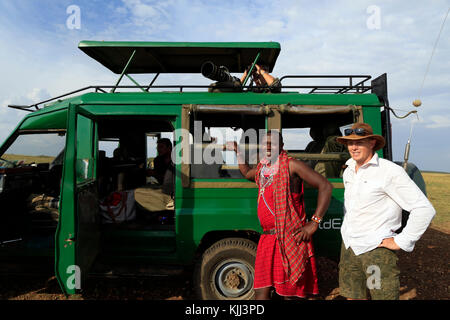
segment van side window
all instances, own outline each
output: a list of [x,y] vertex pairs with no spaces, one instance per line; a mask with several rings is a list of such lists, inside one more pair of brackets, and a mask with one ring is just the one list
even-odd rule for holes
[[351,123],[352,119],[347,119],[343,115],[341,120],[338,115],[332,115],[336,118],[330,118],[323,117],[319,120],[312,117],[304,119],[305,117],[297,122],[299,127],[295,127],[295,119],[296,115],[289,115],[290,119],[285,121],[287,128],[283,127],[282,131],[285,148],[290,155],[305,162],[309,166],[322,175],[327,178],[338,178],[342,177],[343,167],[347,159],[350,157],[345,146],[337,142],[336,138],[343,135],[343,128],[345,128]]
[[228,141],[237,141],[240,146],[245,148],[246,162],[251,165],[257,165],[258,161],[257,157],[259,130],[264,130],[265,126],[265,120],[264,115],[251,115],[239,114],[241,115],[225,114],[221,115],[216,113],[212,116],[205,114],[197,114],[195,120],[191,122],[190,157],[190,177],[193,179],[242,179],[243,177],[239,169],[236,154],[232,151],[225,151],[223,146]]

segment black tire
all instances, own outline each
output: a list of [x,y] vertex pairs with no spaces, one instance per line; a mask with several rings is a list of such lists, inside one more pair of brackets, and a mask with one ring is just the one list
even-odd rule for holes
[[225,238],[215,243],[204,252],[201,258],[196,265],[194,273],[194,286],[198,298],[205,300],[249,300],[254,299],[254,292],[253,288],[254,276],[254,266],[255,262],[257,245],[253,241],[243,238]]

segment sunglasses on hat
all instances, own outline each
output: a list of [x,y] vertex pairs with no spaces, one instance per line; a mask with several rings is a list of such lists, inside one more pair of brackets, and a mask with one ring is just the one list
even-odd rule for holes
[[359,136],[362,136],[369,135],[369,131],[368,133],[364,128],[357,128],[353,129],[349,128],[350,129],[345,129],[344,132],[345,136],[347,136],[353,133]]

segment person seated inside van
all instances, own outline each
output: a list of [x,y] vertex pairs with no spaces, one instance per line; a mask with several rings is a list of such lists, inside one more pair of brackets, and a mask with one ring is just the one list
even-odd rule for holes
[[167,170],[174,171],[174,165],[171,158],[172,149],[172,145],[171,141],[167,138],[162,138],[157,141],[157,157],[153,161],[153,169],[147,169],[146,173],[150,178],[151,176],[155,177],[159,184],[163,186],[165,174]]
[[64,157],[64,148],[49,165],[47,185],[42,192],[36,193],[31,193],[26,200],[26,204],[29,211],[32,214],[46,215],[51,219],[55,221],[59,221],[59,207],[60,187],[62,176],[62,169]]
[[113,189],[116,191],[121,191],[130,190],[145,183],[144,171],[145,161],[145,156],[140,155],[141,146],[135,138],[135,134],[124,134],[119,139],[119,146],[114,150],[113,154],[112,167],[116,188]]
[[[311,153],[320,153],[324,154],[329,153],[347,153],[348,151],[339,144],[336,139],[337,137],[342,136],[342,134],[338,126],[332,123],[328,123],[320,127],[316,126],[311,128],[310,134],[314,141],[310,142],[304,151]],[[341,176],[342,170],[342,166],[346,161],[338,160],[340,161],[310,161],[306,162],[316,171],[327,178],[336,178]]]
[[155,178],[157,183],[150,183],[135,189],[135,200],[137,205],[142,209],[149,211],[157,211],[174,210],[174,204],[173,200],[174,190],[174,165],[171,158],[172,148],[172,144],[170,140],[166,138],[162,138],[157,141],[157,150],[158,154],[154,161],[154,168],[147,170],[147,175]]
[[[309,142],[305,149],[305,153],[321,153],[323,148],[325,144],[325,140],[323,134],[323,130],[322,126],[312,126],[309,132],[310,136],[313,140]],[[314,169],[316,165],[319,162],[316,160],[308,160],[304,162],[309,166]]]

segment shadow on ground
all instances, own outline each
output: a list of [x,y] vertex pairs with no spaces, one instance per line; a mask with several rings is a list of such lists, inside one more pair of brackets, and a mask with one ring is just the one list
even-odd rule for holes
[[[400,280],[401,284],[401,299],[406,300],[412,299],[427,300],[446,300],[450,298],[449,254],[450,234],[430,227],[417,243],[413,253],[399,252],[399,265],[401,272]],[[68,298],[73,299],[102,300],[142,300],[161,299],[176,300],[195,299],[190,273],[186,272],[178,275],[143,278],[123,278],[119,279],[101,278],[90,278],[87,283],[87,289],[83,295],[76,295]],[[36,276],[0,275],[0,299],[35,300],[49,300],[68,299],[63,295],[55,278],[49,273]],[[335,300],[344,299],[339,295],[338,282],[338,262],[321,257],[317,259],[320,295],[318,299]]]

